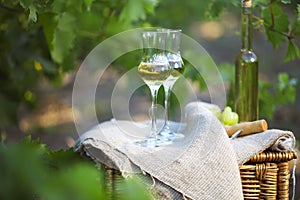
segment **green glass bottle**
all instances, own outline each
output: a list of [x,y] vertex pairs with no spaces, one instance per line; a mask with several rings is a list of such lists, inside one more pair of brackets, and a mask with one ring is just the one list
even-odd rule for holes
[[235,110],[239,115],[239,119],[242,123],[242,121],[253,121],[258,119],[258,115],[259,111],[258,106],[258,59],[252,49],[252,0],[242,0],[241,32],[242,44],[241,50],[236,59],[235,68]]

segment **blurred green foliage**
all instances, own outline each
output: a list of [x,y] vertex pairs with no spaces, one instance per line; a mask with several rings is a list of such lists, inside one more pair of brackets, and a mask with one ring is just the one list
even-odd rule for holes
[[[0,199],[20,199],[29,200],[36,199],[57,200],[96,199],[109,199],[109,190],[105,184],[104,170],[99,170],[92,161],[82,157],[72,149],[65,151],[61,150],[56,152],[52,151],[45,145],[36,140],[32,141],[30,137],[26,137],[24,140],[17,144],[12,144],[6,145],[3,143],[0,144],[0,195]],[[129,179],[124,181],[119,186],[119,190],[120,196],[131,199],[149,199],[149,195],[146,190],[135,179]]]
[[[161,1],[156,0],[29,0],[0,0],[0,39],[1,43],[0,50],[0,102],[2,106],[0,113],[0,129],[17,122],[17,110],[21,102],[25,102],[33,108],[37,100],[34,89],[40,79],[44,78],[51,81],[54,86],[59,86],[65,73],[77,70],[77,63],[81,61],[91,49],[105,39],[124,30],[136,27],[155,26],[186,29],[192,23],[199,20],[218,18],[223,11],[232,7],[236,7],[238,12],[240,5],[239,1],[216,0],[204,1],[194,1],[168,0]],[[274,48],[278,48],[287,43],[286,55],[283,61],[290,61],[300,58],[300,51],[295,39],[300,36],[300,7],[296,1],[284,0],[257,0],[253,2],[255,8],[254,27],[266,33],[268,40],[273,44]],[[194,81],[199,81],[201,86],[204,87],[203,80],[199,77],[192,77]],[[125,66],[133,66],[131,61],[124,59]],[[194,73],[190,72],[188,76]]]
[[285,105],[290,103],[294,103],[295,102],[296,94],[296,88],[297,80],[294,78],[289,79],[289,77],[287,73],[280,73],[278,76],[278,81],[275,85],[268,82],[264,82],[260,81],[259,86],[259,101],[260,115],[269,119],[272,119],[276,107]]
[[34,106],[36,100],[34,92],[34,88],[40,79],[43,78],[50,80],[53,85],[58,87],[61,83],[63,77],[66,72],[76,70],[76,62],[84,58],[91,49],[106,38],[127,29],[139,26],[144,26],[146,15],[153,13],[157,2],[156,0],[132,0],[128,1],[118,0],[87,0],[83,1],[77,0],[0,0],[0,39],[1,43],[0,50],[0,102],[3,106],[0,112],[0,129],[17,122],[17,112],[20,102],[26,102],[29,106]]

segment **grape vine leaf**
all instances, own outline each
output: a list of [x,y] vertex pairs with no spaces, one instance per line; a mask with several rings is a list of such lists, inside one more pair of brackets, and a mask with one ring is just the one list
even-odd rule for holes
[[289,30],[289,21],[288,17],[277,4],[273,4],[271,5],[270,5],[272,9],[272,14],[271,12],[268,6],[265,10],[264,8],[262,14],[265,24],[264,22],[266,32],[268,39],[273,45],[275,49],[279,47],[280,44],[284,41],[286,41],[286,38],[278,32],[288,32]]
[[102,24],[104,19],[103,18],[101,14],[102,13],[86,12],[82,12],[84,13],[80,14],[80,17],[77,17],[77,24],[81,31],[77,32],[81,35],[83,35],[87,33],[90,34],[96,34],[96,36],[101,29],[101,24]]
[[300,19],[297,20],[296,18],[292,24],[291,31],[291,35],[298,36],[300,35]]
[[57,0],[53,2],[51,8],[52,12],[57,13],[57,14],[63,12],[65,7],[66,1],[62,0]]
[[284,62],[287,62],[293,60],[297,58],[300,58],[300,51],[299,49],[293,41],[289,40],[288,42],[288,46],[286,54],[284,60]]
[[143,9],[143,5],[142,1],[138,0],[128,0],[127,3],[124,8],[120,16],[120,21],[123,21],[128,23],[128,24],[132,22],[132,21],[136,21],[141,18],[143,18],[145,17],[145,13]]
[[72,165],[67,168],[56,171],[47,176],[46,182],[44,182],[45,186],[45,192],[42,193],[43,199],[54,199],[59,200],[74,199],[86,199],[93,200],[104,199],[108,199],[104,190],[101,190],[105,187],[101,187],[104,183],[101,181],[104,179],[96,168],[92,166],[85,163],[77,163],[79,164]]
[[55,32],[54,33],[52,44],[53,46],[51,53],[52,58],[58,63],[62,63],[64,59],[69,53],[71,48],[73,47],[75,38],[76,19],[72,14],[65,12],[60,16]]
[[266,29],[266,34],[268,39],[272,44],[275,49],[277,49],[279,47],[281,43],[285,41],[285,37],[284,36],[279,34],[279,33],[272,31],[267,28]]
[[122,13],[120,15],[120,21],[122,21],[129,24],[132,22],[133,22],[137,21],[141,19],[145,19],[146,15],[146,11],[150,11],[153,12],[153,8],[154,8],[157,2],[158,1],[150,0],[128,0],[126,4],[123,9]]

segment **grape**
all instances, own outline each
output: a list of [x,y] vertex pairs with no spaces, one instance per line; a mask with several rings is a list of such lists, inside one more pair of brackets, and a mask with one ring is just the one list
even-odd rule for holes
[[204,102],[197,102],[198,105],[207,109],[211,112],[218,118],[220,116],[221,112],[221,111],[220,107],[214,104],[212,104]]
[[224,125],[232,126],[238,123],[238,118],[239,118],[237,113],[233,112],[232,111],[231,107],[227,106],[223,111],[220,116],[219,119],[223,124]]

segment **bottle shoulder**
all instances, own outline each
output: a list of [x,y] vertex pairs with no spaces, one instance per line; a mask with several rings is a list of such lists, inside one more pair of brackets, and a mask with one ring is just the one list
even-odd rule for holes
[[246,51],[241,50],[239,54],[237,56],[237,60],[243,60],[247,62],[258,62],[258,58],[256,54],[253,51],[249,50],[244,50]]

